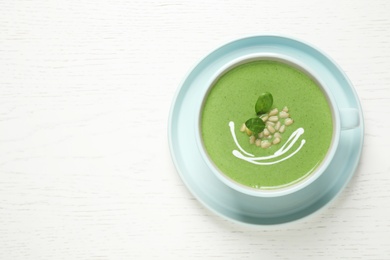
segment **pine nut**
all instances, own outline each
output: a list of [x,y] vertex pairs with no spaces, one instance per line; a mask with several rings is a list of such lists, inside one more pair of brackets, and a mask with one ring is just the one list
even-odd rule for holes
[[243,132],[246,130],[246,126],[245,123],[241,126],[240,131]]
[[294,121],[290,118],[286,118],[285,122],[284,122],[286,126],[288,126],[292,124],[293,122]]
[[275,108],[269,112],[269,116],[273,116],[278,114],[278,110],[279,109]]
[[278,120],[278,116],[272,116],[267,119],[272,122],[277,122]]
[[266,122],[268,119],[269,118],[267,114],[262,115],[260,118],[264,121],[262,122]]
[[283,111],[282,110],[279,114],[280,118],[288,118],[289,116],[289,114],[287,112]]
[[275,123],[270,121],[267,121],[266,123],[267,127],[268,125],[275,126]]
[[274,135],[275,138],[277,138],[281,139],[281,134],[278,132],[277,131]]
[[278,121],[275,126],[275,130],[279,130],[279,129],[281,125],[280,121]]
[[261,147],[264,148],[268,148],[272,145],[271,144],[269,141],[265,140],[266,141],[261,141]]
[[250,144],[254,144],[256,138],[254,138],[256,137],[252,135],[252,137],[251,135],[249,139],[250,143]]
[[264,129],[263,134],[264,132],[264,136],[266,136],[266,137],[270,135],[270,133],[268,129],[266,129],[268,128]]
[[262,132],[261,131],[258,135],[259,138],[263,138],[264,137],[264,133]]
[[274,134],[276,130],[275,129],[272,125],[268,125],[267,129],[268,129],[269,132],[273,134],[273,132]]
[[279,128],[279,132],[282,133],[285,131],[285,125],[283,125]]
[[281,143],[280,142],[280,137],[279,139],[278,137],[274,139],[272,143],[275,144]]
[[252,131],[250,129],[246,128],[245,130],[248,136],[251,136],[252,135]]
[[288,112],[288,109],[286,105],[283,109],[284,112]]
[[255,145],[259,147],[260,145],[261,147],[261,141],[262,140],[258,139],[255,141]]

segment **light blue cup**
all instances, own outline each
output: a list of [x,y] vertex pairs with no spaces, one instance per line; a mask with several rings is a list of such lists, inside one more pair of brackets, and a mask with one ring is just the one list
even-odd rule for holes
[[[355,108],[343,107],[339,107],[337,101],[333,96],[331,88],[327,86],[326,81],[322,79],[318,73],[305,64],[293,57],[276,53],[255,53],[240,57],[228,63],[219,70],[211,79],[211,83],[203,94],[203,100],[197,104],[197,123],[196,138],[199,151],[205,162],[214,174],[224,183],[239,192],[253,196],[264,197],[268,197],[285,196],[291,193],[299,191],[309,185],[319,177],[329,166],[332,161],[340,142],[341,131],[346,131],[360,126],[359,110]],[[284,63],[296,68],[304,73],[314,80],[321,89],[327,100],[331,109],[333,124],[333,132],[331,145],[324,159],[314,172],[309,176],[301,181],[287,187],[273,190],[264,190],[248,187],[236,182],[228,177],[215,166],[208,154],[203,143],[201,132],[201,124],[202,112],[205,101],[214,84],[218,81],[220,77],[233,68],[242,64],[257,60],[271,60]]]
[[[168,128],[168,138],[173,161],[180,176],[187,187],[196,198],[206,207],[220,216],[242,223],[258,225],[273,225],[286,223],[301,219],[317,211],[326,205],[339,194],[351,178],[356,169],[360,158],[363,142],[364,131],[362,111],[358,97],[352,85],[340,68],[328,57],[310,45],[291,38],[271,35],[262,35],[243,38],[226,44],[212,52],[204,58],[192,69],[183,82],[175,96],[170,112]],[[326,158],[316,172],[302,182],[288,188],[274,191],[259,191],[240,185],[229,179],[214,166],[204,149],[200,133],[200,115],[203,101],[214,81],[222,74],[238,64],[253,59],[265,59],[279,60],[293,65],[304,71],[315,79],[321,87],[328,98],[333,113],[334,129],[332,145]]]

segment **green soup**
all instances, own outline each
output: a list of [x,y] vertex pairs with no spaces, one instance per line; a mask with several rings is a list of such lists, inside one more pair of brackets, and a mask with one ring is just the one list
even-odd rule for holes
[[[315,171],[324,159],[330,147],[333,133],[332,113],[327,99],[322,90],[310,76],[296,68],[278,61],[268,60],[258,60],[241,64],[229,70],[217,79],[205,99],[201,117],[201,130],[204,146],[211,160],[224,175],[238,183],[257,189],[276,189],[289,186],[306,178]],[[272,147],[264,148],[251,142],[248,134],[240,131],[241,126],[250,118],[256,117],[255,106],[258,96],[265,92],[270,92],[274,98],[272,108],[278,108],[278,119],[281,125],[285,124],[279,113],[283,108],[287,107],[289,117],[294,120],[292,124],[284,127],[279,143],[272,144],[276,138],[273,132],[269,141]],[[303,133],[285,154],[276,157],[274,153],[281,149],[290,137],[294,136],[298,129],[304,129]],[[261,157],[260,164],[255,164],[234,155],[233,150],[241,152],[234,140],[233,135],[243,150],[253,155],[247,157]],[[234,134],[230,131],[229,122],[234,122]],[[264,134],[261,140],[266,140]],[[260,138],[256,134],[256,140]],[[272,159],[263,159],[269,157]]]

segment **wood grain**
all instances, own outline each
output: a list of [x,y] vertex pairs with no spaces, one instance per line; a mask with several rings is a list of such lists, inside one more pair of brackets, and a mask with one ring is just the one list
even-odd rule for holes
[[[390,73],[390,2],[385,0],[357,1],[235,1],[137,1],[116,0],[112,1],[34,1],[0,1],[0,259],[214,259],[390,259],[390,168],[389,151]],[[167,140],[167,124],[169,111],[174,94],[185,75],[199,59],[225,42],[244,36],[264,33],[289,35],[314,44],[333,58],[348,74],[362,102],[366,127],[364,150],[355,176],[340,196],[317,214],[294,224],[268,229],[241,225],[222,219],[205,209],[188,191],[178,176],[171,160]]]

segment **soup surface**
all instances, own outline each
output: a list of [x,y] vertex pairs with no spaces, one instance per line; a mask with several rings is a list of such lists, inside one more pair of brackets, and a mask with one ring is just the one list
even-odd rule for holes
[[[332,140],[333,132],[332,113],[326,97],[321,89],[313,79],[305,73],[294,67],[278,61],[266,60],[257,60],[238,65],[224,74],[215,82],[205,100],[201,118],[201,132],[205,148],[211,160],[224,175],[238,183],[257,189],[276,189],[286,187],[298,182],[310,176],[324,159],[328,151]],[[287,123],[280,113],[284,108],[289,117],[293,120],[292,124],[284,127],[284,131],[279,133],[281,137],[279,143],[275,142],[277,130],[269,135],[273,137],[263,136],[254,135],[251,142],[248,134],[239,130],[247,120],[256,116],[255,107],[258,96],[265,92],[270,92],[273,97],[272,109],[277,108],[278,112],[277,116],[281,126]],[[271,146],[266,148],[261,148],[260,141],[253,143],[254,139],[268,140]],[[273,128],[278,128],[275,120]]]

